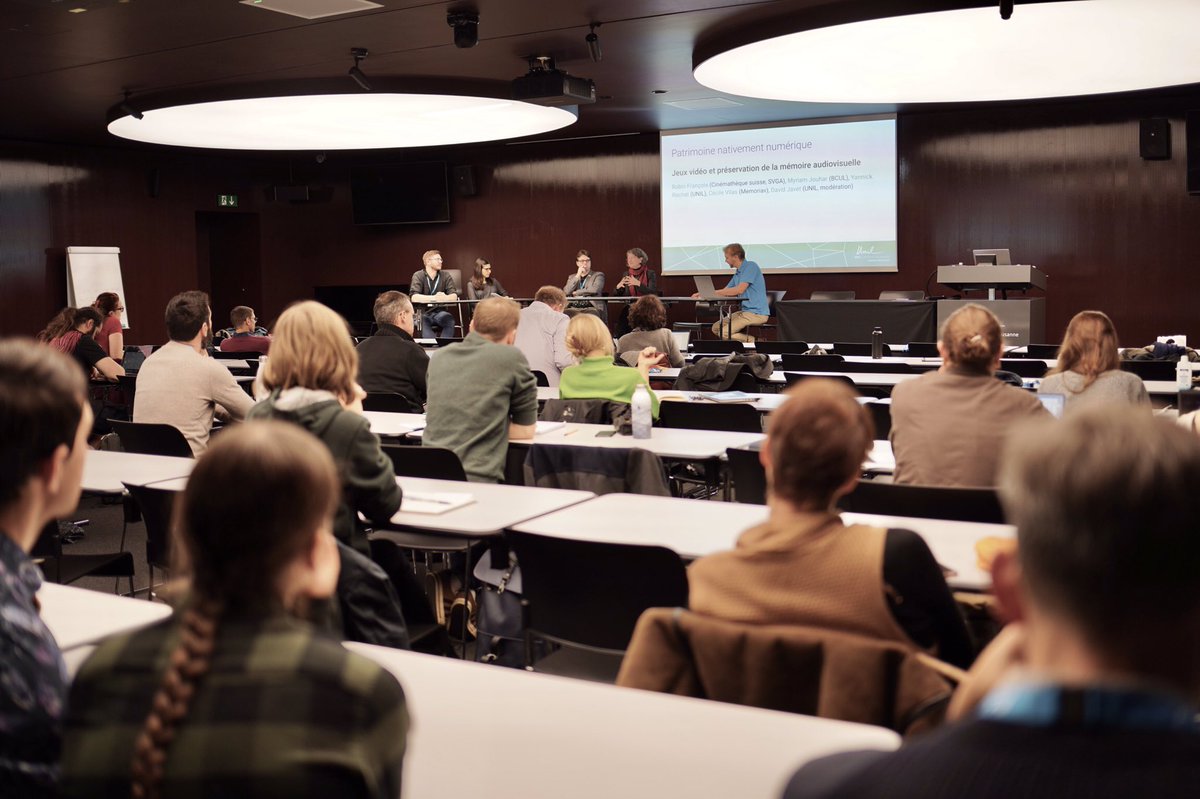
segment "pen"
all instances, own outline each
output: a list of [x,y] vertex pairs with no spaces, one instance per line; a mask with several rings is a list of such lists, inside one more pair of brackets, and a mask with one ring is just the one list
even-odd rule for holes
[[564,437],[567,436],[571,435],[578,432],[578,428],[567,431],[567,432],[564,433]]

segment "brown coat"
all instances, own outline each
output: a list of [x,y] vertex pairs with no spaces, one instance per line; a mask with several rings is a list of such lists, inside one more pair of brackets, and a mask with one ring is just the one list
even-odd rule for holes
[[950,685],[913,650],[902,645],[839,632],[792,626],[746,625],[703,616],[677,608],[651,608],[641,615],[620,670],[617,685],[889,727],[901,732],[914,732],[940,723],[951,692]]

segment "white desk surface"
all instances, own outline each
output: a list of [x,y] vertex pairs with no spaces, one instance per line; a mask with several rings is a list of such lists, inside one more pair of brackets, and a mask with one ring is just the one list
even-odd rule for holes
[[142,599],[134,599],[85,589],[59,585],[46,582],[37,595],[41,605],[41,616],[53,634],[60,648],[65,651],[95,643],[108,636],[137,629],[154,623],[171,615],[172,609],[167,605]]
[[763,434],[666,428],[654,427],[650,439],[635,439],[630,436],[618,435],[597,438],[597,433],[614,430],[611,425],[568,423],[565,427],[537,435],[533,443],[552,445],[585,446],[617,449],[640,448],[650,450],[662,457],[695,460],[704,460],[723,456],[726,448],[746,446],[766,438]]
[[399,679],[407,696],[413,722],[404,763],[403,795],[429,799],[485,796],[494,799],[589,799],[685,797],[692,799],[776,799],[794,770],[813,758],[858,749],[894,750],[899,744],[898,735],[882,728],[575,680],[361,644],[346,645],[381,664]]
[[423,429],[426,423],[424,414],[369,411],[364,411],[363,416],[369,420],[371,432],[381,436],[402,436],[419,429]]
[[249,369],[250,365],[246,359],[214,359],[219,363],[232,371],[235,369]]
[[86,454],[82,479],[82,490],[99,493],[118,494],[123,492],[122,481],[138,486],[189,475],[196,463],[195,459],[97,450],[89,450]]
[[[667,390],[655,390],[655,394],[662,400],[711,403],[704,397],[715,392]],[[753,407],[762,412],[768,412],[776,409],[788,398],[780,393],[748,393],[749,397],[753,398]],[[551,399],[559,399],[559,389],[555,387],[538,387],[538,400],[543,401]]]
[[890,440],[875,439],[872,448],[862,467],[864,472],[882,474],[894,474],[896,462]]
[[593,492],[533,487],[441,480],[401,476],[396,478],[404,492],[469,494],[476,500],[470,504],[441,514],[427,514],[406,512],[403,506],[391,519],[392,524],[421,532],[457,534],[466,537],[484,537],[497,535],[504,529],[538,516],[572,506],[595,497]]
[[[616,543],[665,546],[688,560],[732,549],[743,531],[766,520],[769,510],[763,505],[719,502],[627,494],[608,494],[572,507],[518,524],[514,530],[571,539]],[[842,517],[847,524],[858,523],[886,527],[901,527],[915,531],[925,539],[938,562],[957,573],[946,580],[952,588],[971,590],[989,590],[991,577],[978,568],[974,546],[976,541],[986,536],[1010,538],[1016,534],[1011,526],[906,517],[843,513]]]
[[[901,382],[919,377],[919,373],[898,374],[882,373],[853,373],[831,372],[795,371],[789,373],[808,375],[818,377],[833,377],[838,376],[850,378],[856,385],[886,387],[892,387]],[[767,383],[786,384],[785,371],[777,371],[767,378]]]

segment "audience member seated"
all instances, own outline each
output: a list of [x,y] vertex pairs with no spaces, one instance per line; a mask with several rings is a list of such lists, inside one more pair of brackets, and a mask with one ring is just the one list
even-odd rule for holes
[[638,383],[645,385],[651,396],[653,417],[658,419],[660,401],[649,385],[650,369],[660,365],[665,357],[652,346],[645,347],[638,353],[636,369],[613,364],[613,341],[608,329],[599,318],[584,313],[571,319],[567,331],[566,343],[568,351],[580,362],[563,371],[559,386],[561,399],[598,399],[629,403]]
[[493,277],[491,264],[485,258],[476,258],[473,275],[467,286],[468,300],[482,300],[494,295],[507,297],[508,293],[497,279]]
[[268,354],[272,340],[269,335],[258,335],[257,330],[257,317],[255,311],[247,306],[237,306],[231,312],[230,318],[234,333],[221,341],[220,348],[221,352]]
[[631,366],[635,366],[641,350],[652,346],[657,352],[666,354],[670,366],[677,368],[684,367],[685,360],[671,331],[666,327],[667,321],[666,309],[659,298],[653,294],[639,298],[630,308],[628,320],[633,329],[618,339],[617,352],[620,358]]
[[61,744],[60,731],[67,689],[66,669],[54,637],[40,617],[36,595],[42,584],[41,572],[28,555],[45,526],[73,511],[77,505],[92,416],[81,375],[70,359],[28,339],[0,340],[0,796],[30,798],[55,797]]
[[358,345],[357,350],[359,360],[358,381],[366,392],[399,394],[409,401],[412,412],[421,413],[426,397],[426,375],[430,359],[424,349],[414,341],[415,313],[411,302],[405,294],[397,291],[385,291],[376,298],[373,311],[377,327],[375,334]]
[[1094,405],[1114,403],[1140,405],[1149,410],[1150,401],[1144,382],[1137,375],[1121,370],[1117,333],[1111,319],[1101,311],[1088,311],[1079,312],[1071,320],[1058,352],[1057,365],[1047,373],[1037,389],[1039,394],[1064,394],[1066,412],[1070,413]]
[[576,263],[576,272],[571,275],[563,289],[566,296],[570,299],[566,314],[572,316],[581,313],[595,314],[603,319],[607,320],[607,307],[605,302],[596,300],[576,299],[604,295],[605,273],[592,270],[592,260],[588,251],[582,249],[577,252]]
[[854,489],[874,436],[873,421],[849,387],[827,379],[806,380],[788,391],[790,397],[770,416],[767,438],[759,453],[767,476],[769,516],[766,522],[742,533],[734,550],[697,559],[689,569],[690,608],[697,613],[746,624],[795,625],[840,631],[900,643],[930,651],[943,660],[962,667],[970,666],[974,649],[941,570],[921,536],[908,530],[843,524],[835,509],[837,500]]
[[995,315],[981,305],[969,304],[954,312],[943,325],[937,345],[944,364],[939,369],[896,385],[892,394],[890,438],[896,459],[894,482],[938,486],[987,487],[995,485],[1001,445],[1011,426],[1025,419],[1048,414],[1033,394],[994,378],[1002,353],[1001,326]]
[[79,365],[86,379],[102,379],[113,381],[125,374],[123,367],[106,353],[94,337],[103,322],[100,312],[91,307],[77,309],[68,307],[63,309],[38,336],[39,340],[47,343],[53,348],[73,358]]
[[507,298],[493,297],[478,303],[470,325],[470,332],[462,342],[448,346],[431,361],[428,376],[428,400],[423,445],[452,449],[459,457],[469,480],[496,483],[503,479],[508,440],[532,440],[536,428],[537,410],[536,381],[523,355],[514,345],[520,318],[519,305]]
[[369,522],[384,523],[399,509],[403,495],[396,481],[391,460],[383,453],[378,437],[371,433],[369,423],[362,413],[361,401],[363,393],[354,379],[358,371],[358,360],[347,323],[336,312],[312,300],[291,305],[277,320],[272,354],[261,371],[262,387],[271,394],[253,407],[249,419],[281,419],[299,426],[321,439],[338,464],[342,488],[342,500],[338,506],[333,529],[338,540],[367,555],[371,554],[365,533],[356,519],[360,511]]
[[1017,525],[1017,554],[998,556],[993,570],[997,605],[1010,624],[979,658],[950,708],[962,720],[890,753],[847,753],[812,762],[793,777],[786,799],[951,799],[999,799],[1013,796],[1171,799],[1195,796],[1200,779],[1200,569],[1200,538],[1195,535],[1193,499],[1200,491],[1200,442],[1166,422],[1126,407],[1091,407],[1058,422],[1031,425],[1009,443],[1001,469],[1000,491],[1009,519]]
[[305,620],[313,608],[329,601],[338,579],[339,560],[331,525],[339,493],[334,461],[321,445],[295,427],[280,423],[254,423],[222,435],[199,462],[178,502],[174,549],[190,582],[185,602],[172,618],[142,630],[108,639],[86,661],[72,684],[64,733],[62,795],[66,797],[247,796],[328,796],[388,799],[398,796],[408,723],[403,692],[394,677],[373,662],[349,651]]
[[574,360],[566,347],[566,332],[569,320],[565,313],[566,295],[555,286],[542,286],[535,294],[533,303],[521,310],[515,345],[524,355],[531,370],[540,371],[546,375],[549,386],[554,387],[558,386],[562,370],[574,364]]
[[113,292],[101,292],[92,306],[101,314],[103,321],[95,337],[102,350],[116,362],[121,363],[124,357],[124,341],[121,317],[124,308],[118,295]]
[[414,273],[410,281],[409,292],[411,302],[417,305],[416,312],[422,319],[422,338],[448,338],[454,336],[455,326],[454,316],[442,302],[455,302],[459,299],[453,276],[443,272],[443,258],[438,250],[429,250],[422,255],[423,268]]
[[222,419],[242,420],[253,404],[253,400],[238,384],[227,367],[207,356],[206,345],[211,333],[211,312],[207,294],[199,291],[188,291],[175,295],[166,306],[165,320],[170,341],[147,357],[138,373],[136,401],[134,407],[133,422],[168,424],[180,429],[195,455],[199,455],[207,448],[214,415],[219,412]]

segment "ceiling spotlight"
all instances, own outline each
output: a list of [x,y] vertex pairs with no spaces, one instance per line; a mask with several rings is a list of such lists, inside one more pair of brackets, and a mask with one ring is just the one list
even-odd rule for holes
[[354,60],[354,65],[349,69],[348,74],[364,91],[372,91],[372,87],[367,78],[359,67],[360,61],[368,56],[368,48],[351,48],[351,54]]
[[124,101],[119,104],[118,108],[127,115],[133,117],[134,119],[141,120],[144,118],[144,113],[135,108],[129,101],[130,99],[130,94],[127,90],[124,94]]
[[454,43],[456,47],[464,49],[476,46],[479,40],[478,33],[479,13],[463,11],[465,12],[447,12],[447,24],[454,29]]
[[1007,20],[1011,18],[1014,8],[1014,0],[1000,0],[999,5],[1000,15],[1003,20]]
[[602,23],[591,23],[589,33],[585,38],[588,48],[590,57],[593,62],[599,63],[602,59],[602,52],[600,42],[595,30]]

